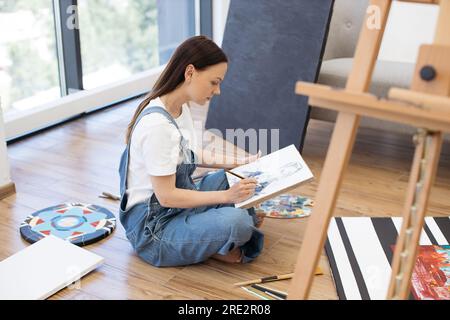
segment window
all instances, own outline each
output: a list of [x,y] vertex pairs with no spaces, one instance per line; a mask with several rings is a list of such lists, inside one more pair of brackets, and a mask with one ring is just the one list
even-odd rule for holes
[[0,92],[1,104],[4,114],[16,114],[58,98],[60,94],[58,67],[55,40],[55,34],[53,9],[51,0],[0,0]]
[[184,39],[195,34],[195,15],[194,0],[99,0],[78,0],[78,9],[82,67],[83,73],[83,89],[90,89],[129,77],[134,74],[166,63],[176,46]]
[[[152,69],[166,63],[177,46],[187,38],[199,33],[211,36],[211,0],[0,0],[0,102],[4,114],[6,138],[13,139],[67,119],[84,112],[88,112],[146,92],[156,80],[158,69]],[[99,90],[83,90],[95,88]]]

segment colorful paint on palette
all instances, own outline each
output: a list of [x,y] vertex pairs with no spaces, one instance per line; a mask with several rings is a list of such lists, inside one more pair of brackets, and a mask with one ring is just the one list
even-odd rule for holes
[[266,201],[260,204],[258,210],[265,213],[266,217],[279,218],[296,218],[305,217],[310,215],[314,204],[313,200],[309,198],[297,195],[288,194],[284,194],[271,199]]

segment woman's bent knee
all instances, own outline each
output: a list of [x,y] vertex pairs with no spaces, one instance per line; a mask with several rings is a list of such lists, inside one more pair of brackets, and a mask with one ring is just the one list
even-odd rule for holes
[[228,208],[231,210],[227,210],[227,214],[226,225],[229,229],[232,237],[239,241],[239,246],[249,240],[254,230],[254,226],[252,218],[248,213],[247,210],[235,208]]

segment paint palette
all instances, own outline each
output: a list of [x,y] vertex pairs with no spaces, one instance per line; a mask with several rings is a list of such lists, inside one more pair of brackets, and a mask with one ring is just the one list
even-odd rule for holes
[[275,218],[298,218],[305,217],[310,215],[314,204],[313,200],[309,198],[297,195],[284,194],[274,198],[261,203],[257,210],[261,212],[264,212],[266,217]]
[[105,208],[91,204],[75,203],[66,203],[40,210],[28,216],[20,226],[20,232],[23,238],[28,242],[33,243],[47,236],[52,235],[71,242],[76,245],[81,246],[88,245],[106,237],[116,228],[116,218],[110,211]]

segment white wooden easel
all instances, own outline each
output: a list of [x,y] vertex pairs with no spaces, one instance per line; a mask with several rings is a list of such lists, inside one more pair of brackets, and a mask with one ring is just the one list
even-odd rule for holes
[[[417,254],[417,248],[424,221],[430,191],[437,169],[442,142],[442,132],[450,132],[450,0],[400,0],[398,1],[432,4],[439,4],[440,11],[433,45],[421,45],[411,90],[393,88],[389,91],[388,99],[379,99],[373,95],[367,93],[383,36],[392,0],[371,0],[370,5],[379,8],[380,28],[371,28],[367,23],[363,23],[353,63],[353,67],[344,90],[322,85],[303,82],[297,82],[296,93],[309,96],[309,104],[339,111],[321,176],[314,207],[297,261],[293,279],[288,294],[288,299],[304,299],[308,298],[315,270],[326,239],[328,227],[332,217],[344,173],[350,157],[361,115],[408,124],[419,128],[414,140],[416,147],[403,214],[403,224],[396,244],[392,267],[392,272],[387,299],[405,299],[409,296],[411,275]],[[369,12],[365,21],[371,17]]]

